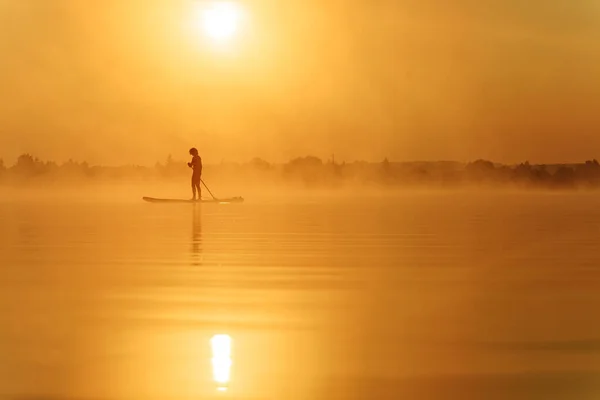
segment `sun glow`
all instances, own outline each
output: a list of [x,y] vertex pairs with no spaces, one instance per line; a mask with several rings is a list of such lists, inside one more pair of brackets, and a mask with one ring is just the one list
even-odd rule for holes
[[204,3],[199,6],[197,17],[197,22],[202,30],[203,34],[212,40],[220,42],[230,39],[238,32],[242,14],[240,7],[236,3],[224,1],[212,1],[208,3]]

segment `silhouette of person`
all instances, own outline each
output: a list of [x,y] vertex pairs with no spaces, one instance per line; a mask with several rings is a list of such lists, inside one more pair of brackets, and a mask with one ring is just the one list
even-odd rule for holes
[[198,153],[198,150],[195,148],[190,148],[189,153],[192,157],[192,161],[188,162],[188,166],[193,169],[192,177],[191,181],[193,196],[192,200],[201,200],[201,186],[202,164],[202,160]]

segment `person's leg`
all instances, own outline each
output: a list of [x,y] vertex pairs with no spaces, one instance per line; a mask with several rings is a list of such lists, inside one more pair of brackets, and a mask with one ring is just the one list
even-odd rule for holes
[[197,199],[196,198],[196,184],[193,178],[192,177],[192,181],[191,183],[193,195],[193,200]]
[[201,188],[200,181],[197,181],[196,184],[196,190],[198,194],[198,200],[201,200],[202,196],[201,198]]

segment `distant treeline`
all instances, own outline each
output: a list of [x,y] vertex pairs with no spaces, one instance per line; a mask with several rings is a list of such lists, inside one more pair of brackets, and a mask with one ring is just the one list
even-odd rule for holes
[[[537,188],[600,188],[600,165],[595,159],[576,164],[533,165],[527,162],[516,165],[504,165],[481,159],[467,163],[447,161],[429,162],[392,162],[386,159],[380,162],[355,161],[341,163],[312,156],[295,158],[284,164],[273,164],[258,158],[245,163],[226,162],[205,165],[203,175],[214,179],[233,180],[247,180],[252,179],[279,182],[283,181],[296,182],[315,187],[329,187],[355,183],[388,186],[436,186],[487,185],[492,186],[507,185]],[[90,165],[86,162],[69,161],[62,163],[41,160],[29,154],[20,155],[14,165],[7,167],[0,158],[0,183],[18,184],[46,179],[59,181],[64,180],[181,179],[191,174],[185,161],[175,161],[169,156],[166,161],[157,163],[153,167],[133,165],[115,167]]]

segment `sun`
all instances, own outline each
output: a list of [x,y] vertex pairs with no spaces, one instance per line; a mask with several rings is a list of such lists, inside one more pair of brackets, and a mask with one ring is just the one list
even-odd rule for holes
[[199,10],[199,18],[198,22],[204,34],[211,39],[215,41],[224,41],[233,37],[237,32],[239,27],[241,16],[241,11],[238,5],[232,2],[224,1],[212,1],[204,4]]

